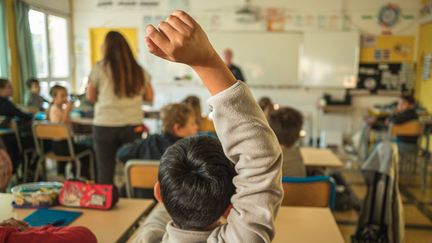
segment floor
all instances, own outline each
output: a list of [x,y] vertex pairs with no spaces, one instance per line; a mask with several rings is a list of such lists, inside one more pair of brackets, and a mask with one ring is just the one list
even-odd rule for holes
[[[399,181],[399,185],[403,203],[406,224],[405,231],[405,243],[428,243],[432,242],[432,179],[429,178],[426,188],[423,192],[421,189],[421,175],[418,173],[404,173],[400,175]],[[366,196],[367,189],[364,183],[363,177],[359,169],[360,165],[358,164],[348,163],[345,169],[342,170],[342,175],[345,180],[359,202]],[[359,212],[353,209],[343,212],[333,212],[336,220],[346,242],[351,242],[351,235],[355,233]],[[429,169],[429,175],[432,176],[432,171]]]

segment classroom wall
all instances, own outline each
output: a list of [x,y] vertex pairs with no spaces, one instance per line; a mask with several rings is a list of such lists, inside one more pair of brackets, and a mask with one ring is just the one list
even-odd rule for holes
[[[144,21],[143,16],[159,14],[165,16],[174,8],[170,3],[176,2],[200,21],[207,31],[217,30],[222,31],[236,31],[241,30],[266,31],[266,23],[241,24],[235,21],[234,10],[244,1],[223,0],[215,1],[205,0],[161,1],[159,6],[151,9],[126,9],[104,8],[97,7],[97,0],[74,0],[73,7],[74,44],[75,51],[77,83],[84,82],[91,68],[90,61],[89,38],[89,28],[98,27],[134,27],[139,29],[139,58],[141,62],[149,55],[145,50],[144,37]],[[393,101],[394,97],[371,96],[354,98],[355,109],[349,114],[329,114],[323,115],[316,109],[316,105],[323,92],[327,92],[339,97],[343,96],[344,91],[339,89],[313,89],[299,88],[293,89],[276,87],[272,88],[252,87],[253,92],[257,98],[264,96],[271,96],[276,103],[293,106],[300,110],[307,115],[312,123],[312,134],[318,134],[318,127],[330,130],[340,130],[347,133],[357,130],[361,123],[361,117],[365,112],[367,108],[376,103],[387,103]],[[377,35],[381,34],[382,29],[377,23],[376,16],[381,6],[389,1],[365,0],[361,1],[355,0],[268,0],[264,1],[252,1],[253,4],[263,8],[270,7],[284,8],[289,13],[306,15],[319,13],[338,16],[336,28],[340,30],[357,30],[362,33]],[[209,97],[203,86],[198,84],[182,84],[158,82],[154,80],[155,94],[155,109],[170,102],[176,102],[191,94],[199,95],[203,100]],[[404,35],[414,35],[418,34],[416,21],[419,5],[418,1],[393,0],[392,3],[396,3],[401,7],[403,14],[414,16],[414,20],[410,19],[401,19],[400,23],[393,30],[393,34]],[[218,16],[216,25],[214,21],[214,16]],[[207,107],[203,104],[203,110],[208,111]],[[366,18],[373,15],[372,19]]]
[[70,14],[72,9],[70,4],[70,0],[23,0],[26,2],[31,5],[35,7],[53,11],[53,12],[65,14]]

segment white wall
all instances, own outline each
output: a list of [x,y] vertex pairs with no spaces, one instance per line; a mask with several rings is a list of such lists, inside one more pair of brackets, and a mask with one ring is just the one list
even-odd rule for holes
[[[156,15],[167,16],[170,12],[172,7],[168,5],[168,1],[161,0],[158,7],[147,9],[133,9],[103,8],[97,7],[97,0],[74,0],[73,5],[74,39],[75,45],[76,71],[77,83],[85,79],[90,71],[89,28],[96,27],[134,27],[139,29],[139,39],[140,45],[139,58],[142,63],[150,55],[145,51],[144,36],[144,15]],[[354,99],[355,108],[352,115],[325,115],[321,117],[316,108],[317,101],[325,91],[341,97],[345,91],[341,90],[306,89],[302,88],[293,89],[281,88],[266,89],[257,87],[252,87],[253,92],[257,98],[264,96],[270,96],[276,102],[282,105],[289,105],[297,108],[312,118],[314,134],[317,134],[317,123],[319,119],[322,128],[350,132],[353,127],[355,131],[361,122],[361,116],[367,108],[376,103],[386,103],[396,99],[391,97],[361,97]],[[252,3],[263,8],[270,7],[282,7],[287,13],[298,14],[334,14],[340,17],[340,29],[349,30],[358,30],[363,33],[377,35],[381,34],[381,28],[377,23],[376,17],[371,20],[362,18],[366,15],[376,16],[380,8],[389,1],[381,0],[282,0],[253,0]],[[240,30],[265,30],[266,26],[264,22],[249,24],[240,24],[235,21],[233,13],[238,6],[242,5],[243,0],[183,0],[188,4],[181,7],[190,12],[209,32],[212,28],[212,21],[214,16],[218,15],[218,29],[235,31]],[[178,101],[190,94],[198,95],[204,100],[209,97],[203,86],[199,84],[170,84],[154,82],[155,94],[155,107],[158,108],[165,104]],[[417,35],[417,20],[402,20],[393,30],[393,34],[404,35]],[[402,8],[402,14],[417,16],[420,1],[414,0],[391,0]],[[344,20],[343,15],[349,16],[348,20]],[[208,108],[203,104],[204,112]]]
[[69,0],[23,0],[26,2],[35,7],[39,8],[43,8],[43,9],[52,11],[58,13],[69,15],[72,11]]

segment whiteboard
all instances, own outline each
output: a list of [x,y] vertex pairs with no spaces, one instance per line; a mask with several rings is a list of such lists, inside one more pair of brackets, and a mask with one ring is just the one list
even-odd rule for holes
[[359,53],[359,45],[360,35],[356,32],[326,32],[322,33],[305,33],[300,58],[300,78],[305,86],[355,88],[356,84],[356,80],[358,71]]
[[222,57],[223,51],[227,48],[232,49],[234,54],[233,63],[241,68],[248,84],[263,85],[300,85],[298,76],[299,70],[299,49],[302,39],[302,34],[298,33],[283,33],[261,32],[214,32],[208,34],[210,40],[218,52]]

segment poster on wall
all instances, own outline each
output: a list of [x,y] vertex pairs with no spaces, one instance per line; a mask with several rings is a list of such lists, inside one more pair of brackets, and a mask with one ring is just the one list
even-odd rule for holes
[[340,15],[334,14],[293,14],[289,13],[284,15],[284,30],[286,31],[301,30],[299,31],[329,30],[340,30],[342,25],[342,19]]
[[431,78],[431,73],[432,57],[432,53],[425,53],[423,56],[423,65],[422,78],[424,81],[432,79]]
[[160,4],[161,0],[98,0],[97,3],[97,7],[100,8],[122,9],[132,10],[139,9],[145,9],[158,7]]
[[421,6],[420,15],[423,17],[432,15],[432,0],[422,0],[421,2]]

